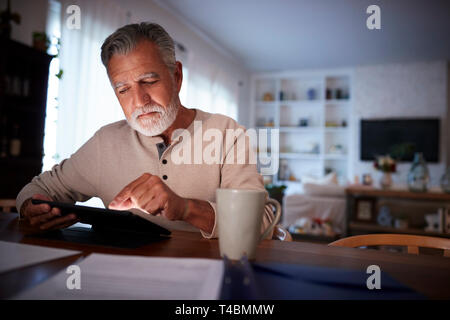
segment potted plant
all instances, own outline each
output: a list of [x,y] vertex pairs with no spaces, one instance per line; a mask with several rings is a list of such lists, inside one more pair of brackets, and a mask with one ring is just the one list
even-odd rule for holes
[[266,184],[265,187],[269,194],[269,197],[272,198],[276,200],[282,205],[283,198],[284,194],[284,190],[288,187],[284,185],[282,185]]
[[381,188],[386,189],[391,187],[392,185],[392,178],[391,174],[396,172],[396,161],[389,155],[385,155],[387,156],[380,156],[375,159],[374,164],[374,168],[382,173],[380,181],[380,184]]
[[41,51],[47,52],[48,49],[50,45],[50,40],[48,36],[43,32],[33,32],[32,36],[33,38],[33,47]]

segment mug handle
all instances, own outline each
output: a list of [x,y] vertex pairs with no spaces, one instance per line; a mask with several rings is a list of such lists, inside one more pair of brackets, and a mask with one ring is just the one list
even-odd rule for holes
[[276,200],[271,198],[269,198],[266,203],[267,204],[271,204],[275,206],[276,208],[276,213],[273,221],[272,222],[264,232],[262,236],[260,237],[260,241],[266,238],[267,236],[273,229],[278,222],[281,216],[281,207],[280,203]]

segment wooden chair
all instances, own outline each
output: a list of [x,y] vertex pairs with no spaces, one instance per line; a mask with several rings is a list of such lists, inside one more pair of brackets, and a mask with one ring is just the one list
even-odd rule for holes
[[276,225],[274,228],[272,239],[274,240],[287,241],[293,241],[292,235],[288,232],[289,231],[280,225]]
[[329,246],[351,247],[352,248],[367,246],[378,246],[382,245],[389,246],[406,246],[408,254],[419,254],[419,247],[427,248],[444,249],[444,257],[450,257],[450,239],[435,237],[398,234],[369,234],[365,235],[354,236],[340,239],[329,244]]
[[8,213],[13,211],[11,211],[12,209],[16,210],[16,201],[13,199],[0,199],[0,212],[6,212]]
[[[288,241],[292,241],[292,237],[288,230],[283,227],[279,224],[276,224],[273,230],[272,240]],[[275,204],[271,204],[274,216],[276,212],[276,210],[277,208],[273,205]],[[281,210],[281,206],[278,201],[278,200],[271,198],[271,200],[277,202]]]

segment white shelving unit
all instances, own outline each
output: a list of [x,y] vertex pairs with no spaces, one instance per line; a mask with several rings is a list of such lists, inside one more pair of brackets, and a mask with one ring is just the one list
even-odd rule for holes
[[[279,172],[269,177],[276,184],[284,183],[290,186],[301,183],[301,178],[306,175],[318,177],[322,177],[331,170],[336,171],[340,183],[345,183],[353,177],[350,164],[352,113],[352,74],[350,70],[322,70],[305,72],[285,72],[256,74],[252,76],[251,111],[252,127],[263,129],[279,129]],[[290,174],[283,176],[286,165]]]

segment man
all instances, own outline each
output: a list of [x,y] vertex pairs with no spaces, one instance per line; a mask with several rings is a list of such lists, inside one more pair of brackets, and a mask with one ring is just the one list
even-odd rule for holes
[[[75,215],[60,216],[60,210],[44,204],[33,205],[30,198],[68,202],[85,201],[94,196],[101,198],[105,205],[112,209],[129,210],[169,229],[200,230],[205,238],[217,237],[215,199],[215,190],[219,188],[264,189],[261,176],[257,173],[255,164],[239,164],[225,162],[209,164],[201,163],[181,163],[174,161],[174,152],[189,151],[192,146],[190,139],[182,139],[186,136],[193,136],[211,129],[218,130],[225,135],[225,131],[243,129],[233,120],[224,116],[186,108],[180,104],[179,95],[183,77],[181,63],[175,60],[174,42],[160,25],[149,23],[126,25],[108,37],[102,46],[101,56],[113,88],[127,119],[103,127],[71,157],[38,176],[22,189],[17,198],[17,205],[22,217],[37,229],[43,230],[63,228],[71,225],[77,221]],[[223,160],[233,156],[236,142],[245,139],[241,134],[230,145],[220,140],[223,148]],[[270,208],[266,208],[262,230],[273,220]],[[247,143],[244,151],[248,160],[249,147]]]

